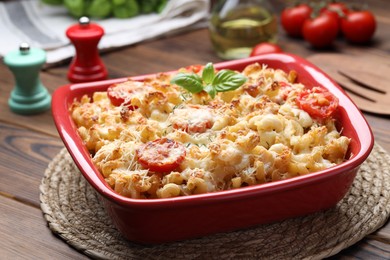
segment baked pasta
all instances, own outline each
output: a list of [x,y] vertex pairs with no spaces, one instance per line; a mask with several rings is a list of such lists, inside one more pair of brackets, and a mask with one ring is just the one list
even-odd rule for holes
[[[255,63],[246,67],[241,73],[248,80],[233,91],[217,92],[213,98],[206,90],[192,93],[170,81],[175,74],[160,73],[141,82],[130,80],[110,86],[106,92],[95,92],[91,97],[86,95],[72,103],[70,112],[80,135],[90,153],[94,164],[114,191],[126,197],[148,199],[173,197],[227,190],[246,186],[271,182],[311,173],[337,165],[345,160],[350,140],[337,129],[333,113],[337,109],[338,99],[322,87],[307,88],[296,81],[297,75],[295,71],[286,72]],[[180,73],[192,73],[201,75],[202,67],[181,68]]]

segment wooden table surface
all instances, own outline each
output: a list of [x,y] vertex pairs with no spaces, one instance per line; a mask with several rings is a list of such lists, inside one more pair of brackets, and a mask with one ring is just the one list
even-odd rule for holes
[[[0,259],[82,259],[87,258],[50,232],[40,208],[39,195],[39,186],[45,170],[49,162],[64,146],[58,135],[52,120],[51,112],[30,116],[23,116],[12,113],[7,104],[10,92],[15,84],[13,76],[6,66],[0,62],[0,137]],[[104,53],[101,56],[108,70],[110,78],[124,77],[172,70],[182,66],[193,64],[202,64],[221,61],[215,54],[212,48],[207,29],[199,29],[193,31],[164,37]],[[378,26],[374,42],[369,46],[353,46],[348,44],[342,39],[337,40],[333,49],[324,51],[317,51],[312,49],[302,40],[288,38],[280,28],[279,35],[279,44],[287,52],[293,53],[308,58],[315,53],[344,53],[361,55],[363,63],[367,54],[390,58],[390,1],[386,0],[369,1],[371,10],[375,13],[378,22]],[[388,223],[380,229],[349,248],[344,250],[332,258],[337,259],[390,259],[390,224]],[[373,130],[377,142],[390,153],[390,121],[388,117],[364,113]],[[51,93],[60,86],[68,83],[66,76],[69,65],[66,61],[63,65],[46,69],[41,72],[41,80]],[[277,11],[281,10],[282,6],[275,3]]]

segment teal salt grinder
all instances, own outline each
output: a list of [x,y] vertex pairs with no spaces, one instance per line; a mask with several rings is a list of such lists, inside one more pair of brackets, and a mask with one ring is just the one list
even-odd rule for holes
[[26,43],[21,43],[19,49],[20,50],[12,51],[4,57],[4,62],[9,68],[14,75],[15,79],[15,86],[11,93],[8,103],[11,110],[16,113],[27,115],[40,113],[49,109],[51,104],[51,96],[46,88],[44,87],[39,78],[39,73],[42,66],[46,61],[46,52],[37,48],[32,48]]

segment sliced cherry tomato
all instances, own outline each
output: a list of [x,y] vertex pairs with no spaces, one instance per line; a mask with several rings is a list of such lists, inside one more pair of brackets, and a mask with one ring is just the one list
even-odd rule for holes
[[186,69],[187,70],[192,72],[197,73],[201,71],[203,67],[202,65],[189,65],[191,66],[187,66]]
[[171,139],[165,138],[160,138],[142,145],[136,151],[138,161],[143,167],[155,172],[169,172],[175,170],[183,161],[185,157],[186,153],[185,147],[181,144]]
[[282,26],[288,35],[292,36],[293,37],[302,37],[302,28],[305,21],[305,20],[309,19],[312,12],[312,8],[306,4],[301,4],[296,6],[284,9],[281,14],[281,22]]
[[349,12],[346,16],[341,22],[341,29],[345,37],[349,42],[354,43],[361,44],[368,43],[374,35],[376,28],[376,21],[374,16],[371,12],[366,10],[367,11],[353,11]]
[[122,83],[116,84],[109,86],[107,90],[107,94],[111,102],[114,106],[119,106],[123,105],[128,107],[129,109],[133,110],[137,108],[137,106],[135,106],[131,105],[131,99],[135,96],[144,93],[146,93],[147,89],[147,87],[141,82],[131,81],[130,81]]
[[286,100],[288,96],[293,89],[293,87],[289,84],[285,82],[282,81],[278,82],[278,83],[280,87],[280,92],[279,92],[281,97],[282,97],[283,100]]
[[338,99],[331,93],[327,90],[323,88],[319,87],[314,87],[314,88],[306,90],[300,93],[296,100],[298,107],[307,112],[311,117],[322,119],[330,117],[338,107]]
[[263,54],[272,53],[281,53],[283,52],[281,48],[277,45],[272,43],[264,42],[265,43],[261,43],[254,46],[251,53],[250,54],[251,57]]
[[339,27],[338,22],[334,16],[325,13],[318,16],[312,19],[306,20],[303,26],[302,32],[305,40],[309,42],[313,47],[318,48],[325,48],[331,46],[331,45],[337,36],[339,31]]

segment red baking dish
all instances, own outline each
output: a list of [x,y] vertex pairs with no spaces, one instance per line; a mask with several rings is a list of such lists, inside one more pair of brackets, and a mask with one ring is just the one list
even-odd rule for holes
[[[298,74],[298,81],[309,87],[317,85],[325,87],[338,97],[340,105],[336,116],[343,134],[351,139],[349,157],[344,163],[329,169],[314,173],[285,180],[265,184],[218,192],[165,199],[133,199],[124,197],[114,192],[107,184],[90,159],[90,155],[78,134],[68,111],[72,102],[85,94],[91,94],[96,91],[105,91],[110,84],[126,81],[125,78],[87,83],[66,85],[57,89],[53,95],[52,108],[54,120],[59,133],[71,156],[83,175],[100,196],[105,207],[114,224],[124,237],[134,242],[149,244],[161,243],[198,237],[219,232],[225,232],[304,215],[327,209],[336,205],[345,195],[349,189],[361,164],[365,161],[371,151],[374,142],[371,130],[365,119],[359,110],[337,83],[318,68],[298,56],[287,54],[268,54],[254,57],[215,64],[216,69],[226,68],[240,71],[247,65],[256,62],[286,71],[295,70]],[[142,80],[147,76],[136,76],[134,80]]]

